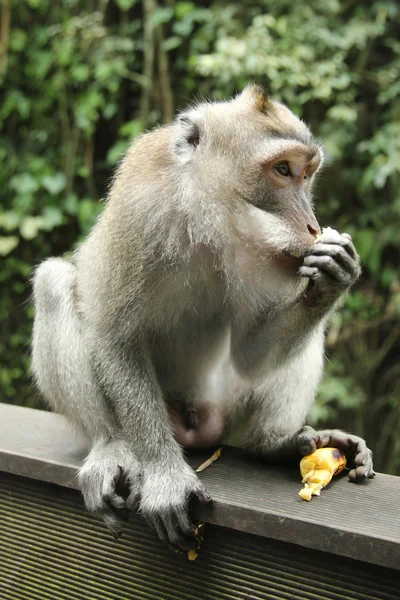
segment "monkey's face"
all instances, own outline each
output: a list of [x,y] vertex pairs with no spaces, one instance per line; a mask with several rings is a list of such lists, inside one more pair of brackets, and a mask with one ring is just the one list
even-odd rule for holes
[[[175,150],[181,164],[194,182],[193,191],[198,210],[207,203],[208,216],[211,211],[220,228],[223,223],[257,255],[274,256],[281,261],[285,257],[302,257],[321,231],[312,208],[311,191],[313,180],[323,158],[322,150],[314,140],[307,126],[283,105],[272,101],[258,87],[249,86],[240,96],[229,102],[223,103],[203,104],[181,116],[179,121],[180,135],[175,142]],[[197,190],[201,190],[201,197],[196,200]]]

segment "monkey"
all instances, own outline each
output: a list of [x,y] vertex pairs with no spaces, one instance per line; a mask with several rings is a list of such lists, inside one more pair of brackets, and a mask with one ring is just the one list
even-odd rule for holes
[[[211,501],[209,492],[185,460],[185,448],[210,448],[218,444],[234,445],[264,459],[308,454],[327,444],[343,449],[354,462],[348,477],[356,482],[374,477],[372,453],[362,438],[337,430],[317,431],[305,423],[324,369],[324,332],[338,301],[360,276],[360,260],[350,235],[330,234],[319,241],[320,227],[314,212],[313,186],[324,159],[323,149],[306,124],[283,104],[271,99],[261,87],[250,85],[228,101],[198,103],[180,113],[173,122],[141,135],[133,142],[117,170],[101,217],[70,259],[49,257],[36,270],[33,278],[34,318],[31,366],[39,388],[52,409],[65,415],[90,442],[90,450],[78,475],[87,510],[101,516],[117,538],[121,529],[119,515],[137,508],[163,541],[183,550],[193,547],[194,527],[188,513],[189,500]],[[124,496],[118,491],[121,481],[129,489]]]

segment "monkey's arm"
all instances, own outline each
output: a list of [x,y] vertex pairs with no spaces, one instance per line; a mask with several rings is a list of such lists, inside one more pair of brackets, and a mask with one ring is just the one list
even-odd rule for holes
[[[118,438],[122,439],[133,451],[140,461],[142,469],[142,477],[140,489],[140,512],[153,525],[161,539],[185,549],[193,547],[194,528],[188,517],[188,504],[191,496],[196,496],[202,501],[208,502],[210,498],[204,486],[184,459],[181,449],[174,439],[165,403],[154,372],[145,344],[124,345],[119,336],[115,336],[118,340],[118,344],[99,331],[89,333],[88,340],[95,371],[101,387],[110,407],[118,432]],[[136,500],[134,493],[126,502],[127,508],[131,508]]]
[[[262,408],[255,416],[250,431],[248,447],[253,452],[273,459],[284,460],[290,457],[309,454],[321,447],[332,446],[342,449],[350,459],[351,470],[349,476],[352,481],[359,481],[374,476],[372,454],[362,438],[337,430],[315,431],[311,426],[302,427],[309,409],[314,400],[317,386],[322,371],[324,334],[323,330],[326,320],[340,295],[350,287],[360,274],[359,259],[349,236],[332,235],[327,236],[311,248],[300,270],[300,276],[311,278],[306,297],[298,299],[290,309],[285,309],[265,318],[260,325],[240,338],[233,338],[237,345],[233,352],[238,366],[245,372],[254,372],[254,365],[259,369],[271,366],[274,374],[265,387],[258,388],[257,394],[261,395],[261,405],[269,408],[264,412]],[[274,407],[274,419],[272,424],[270,406]]]
[[310,408],[314,401],[316,392],[323,368],[323,353],[322,340],[303,347],[286,363],[265,377],[261,384],[252,390],[252,402],[254,407],[243,446],[253,454],[279,463],[297,461],[302,456],[314,452],[316,448],[331,446],[341,448],[348,458],[349,478],[353,481],[359,481],[374,476],[372,454],[364,440],[354,435],[338,430],[329,430],[317,431],[311,427],[304,425]]
[[288,306],[271,310],[261,314],[256,323],[252,323],[245,329],[232,327],[232,357],[239,371],[245,375],[254,375],[261,374],[266,370],[275,369],[298,353],[307,344],[315,344],[317,340],[322,344],[324,326],[338,299],[354,282],[360,275],[359,258],[350,237],[345,234],[340,236],[334,232],[310,248],[299,271],[299,276],[309,278],[309,283],[305,293]]
[[132,449],[118,437],[114,420],[98,382],[94,374],[87,345],[84,338],[82,323],[75,306],[76,266],[65,259],[53,258],[47,260],[38,267],[33,278],[35,310],[32,351],[32,368],[39,386],[49,405],[58,412],[66,415],[70,422],[94,445],[79,473],[80,486],[88,509],[100,515],[114,534],[118,536],[119,526],[116,515],[125,504],[124,499],[116,492],[117,480],[124,474],[131,498],[137,494],[141,467]]

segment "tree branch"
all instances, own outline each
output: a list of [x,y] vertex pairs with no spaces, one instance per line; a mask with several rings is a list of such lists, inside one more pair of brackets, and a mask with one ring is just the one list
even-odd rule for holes
[[156,7],[154,0],[143,0],[144,24],[144,73],[143,71],[144,81],[143,90],[141,99],[140,112],[141,120],[145,128],[148,123],[151,106],[152,83],[154,71],[155,45],[154,30],[151,20],[151,16]]
[[0,44],[1,48],[0,57],[0,80],[3,81],[5,77],[7,69],[8,59],[9,37],[11,18],[11,0],[3,0],[2,7],[1,17],[0,34]]

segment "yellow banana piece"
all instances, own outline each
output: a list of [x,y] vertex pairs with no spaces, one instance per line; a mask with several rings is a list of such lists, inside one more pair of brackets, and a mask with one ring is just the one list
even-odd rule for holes
[[305,500],[310,501],[313,495],[319,496],[322,488],[326,487],[331,480],[333,476],[341,472],[345,467],[347,462],[344,454],[340,449],[329,447],[317,449],[314,453],[304,457],[300,463],[300,470],[303,480],[304,488],[299,491],[299,495]]

